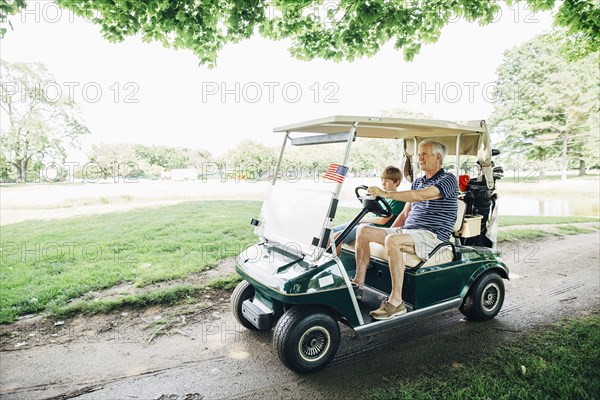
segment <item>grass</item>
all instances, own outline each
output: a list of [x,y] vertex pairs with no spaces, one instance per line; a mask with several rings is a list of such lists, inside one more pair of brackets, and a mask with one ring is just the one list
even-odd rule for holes
[[228,291],[232,291],[242,279],[238,274],[234,274],[224,277],[220,278],[216,278],[212,280],[208,283],[208,287],[214,289]]
[[501,216],[499,219],[499,226],[502,227],[520,225],[533,225],[556,224],[566,224],[592,222],[599,222],[599,218],[589,217],[563,216]]
[[[140,306],[188,301],[198,288],[185,285],[151,292],[91,301],[90,293],[112,287],[123,282],[131,282],[137,287],[143,287],[155,282],[184,278],[190,274],[215,267],[223,259],[237,255],[242,250],[257,241],[249,221],[259,214],[261,203],[254,201],[205,201],[186,203],[154,209],[140,209],[127,212],[73,218],[50,221],[31,221],[2,227],[2,241],[0,245],[0,323],[10,323],[22,315],[50,311],[63,315],[71,315],[78,312],[93,313],[108,311],[124,306]],[[504,225],[531,223],[565,223],[598,221],[592,218],[538,217],[503,217]],[[499,233],[499,240],[537,239],[550,234],[530,229],[520,229]],[[231,290],[235,286],[237,277],[226,277],[210,283],[213,289]],[[335,223],[347,222],[356,215],[357,209],[340,207]],[[564,234],[588,233],[585,229],[568,225],[560,232]],[[87,301],[75,303],[71,300],[87,295]]]
[[548,232],[538,230],[530,229],[512,229],[508,231],[499,231],[497,239],[500,242],[507,241],[507,242],[519,240],[529,240],[540,239],[546,237],[554,235]]
[[[230,202],[204,201],[152,209],[141,209],[123,213],[116,213],[49,221],[31,221],[2,227],[0,278],[0,322],[12,322],[19,316],[67,306],[70,300],[94,291],[109,288],[122,282],[132,282],[139,287],[155,282],[175,279],[216,266],[220,260],[236,255],[244,248],[256,242],[250,220],[259,214],[260,202],[234,201]],[[126,303],[151,302],[156,300],[140,297],[121,301]],[[117,308],[120,304],[108,302],[106,309]],[[165,293],[166,301],[172,296]]]
[[502,348],[492,354],[458,369],[431,376],[402,381],[398,379],[389,379],[394,383],[394,387],[372,391],[367,398],[371,400],[409,399],[419,400],[448,399],[594,399],[600,398],[600,318],[596,315],[560,324],[547,331],[540,333],[517,345]]
[[574,235],[581,234],[592,233],[597,231],[597,229],[594,229],[578,227],[571,225],[562,225],[557,227],[558,230],[560,234],[569,235]]
[[197,295],[199,291],[198,287],[190,285],[180,285],[175,287],[123,296],[116,298],[100,299],[96,301],[90,300],[86,300],[78,301],[68,305],[62,306],[55,305],[49,309],[53,316],[60,318],[65,318],[79,314],[89,314],[105,313],[125,307],[141,308],[156,305],[171,305],[180,303],[182,301],[191,299]]
[[[600,218],[596,217],[559,216],[501,216],[499,219],[499,226],[503,227],[519,225],[535,225],[558,224],[587,223],[585,222],[599,222]],[[356,208],[343,207],[338,209],[334,223],[339,224],[349,221],[357,215],[359,210]]]
[[[598,173],[594,172],[595,173],[589,173],[583,176],[579,176],[578,171],[570,170],[567,175],[567,180],[594,180],[598,179]],[[560,173],[552,173],[550,174],[546,174],[544,179],[539,180],[542,182],[547,181],[557,181],[562,180]],[[539,179],[536,175],[535,179]]]
[[141,308],[156,305],[172,305],[184,302],[192,304],[197,302],[197,297],[201,291],[207,288],[226,291],[232,291],[242,279],[239,275],[234,274],[225,277],[215,278],[210,281],[205,285],[177,285],[172,287],[122,296],[115,298],[95,299],[97,300],[85,299],[62,306],[52,306],[49,311],[54,317],[65,318],[80,314],[93,315],[91,314],[105,313],[125,307],[136,308]]

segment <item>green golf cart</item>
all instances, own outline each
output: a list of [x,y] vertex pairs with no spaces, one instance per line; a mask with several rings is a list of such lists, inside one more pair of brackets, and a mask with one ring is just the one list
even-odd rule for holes
[[[339,322],[350,327],[361,337],[389,330],[410,322],[452,309],[457,308],[470,320],[483,321],[494,318],[501,309],[504,298],[504,279],[508,279],[508,270],[496,249],[497,209],[496,181],[502,177],[502,169],[493,165],[492,156],[499,153],[491,148],[485,121],[462,123],[432,120],[343,116],[334,116],[276,128],[284,137],[277,167],[259,217],[251,221],[261,242],[245,250],[238,256],[236,271],[243,279],[231,296],[232,312],[239,323],[249,330],[261,331],[274,329],[273,342],[280,359],[288,368],[299,373],[309,373],[325,367],[335,356],[340,340]],[[386,252],[383,246],[371,242],[371,258],[366,277],[365,290],[361,300],[357,301],[351,281],[356,269],[354,248],[345,244],[338,257],[335,248],[367,212],[389,217],[391,211],[384,199],[368,197],[365,186],[359,186],[354,190],[362,209],[336,240],[330,240],[332,224],[339,202],[353,143],[361,138],[389,139],[400,145],[404,175],[410,182],[414,178],[413,166],[419,143],[428,138],[445,144],[449,156],[454,155],[458,174],[462,156],[470,156],[475,160],[476,170],[472,177],[461,177],[461,193],[457,199],[459,210],[451,242],[441,244],[431,252],[426,263],[414,255],[406,255],[403,294],[408,313],[387,320],[375,321],[369,315],[391,291],[391,281]],[[322,173],[311,178],[296,174],[291,180],[283,162],[288,146],[331,146],[330,143],[343,143],[340,158],[328,171],[328,179],[322,179]]]

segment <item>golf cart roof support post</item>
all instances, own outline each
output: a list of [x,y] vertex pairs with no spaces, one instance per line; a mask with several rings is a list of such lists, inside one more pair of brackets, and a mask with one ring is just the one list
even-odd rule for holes
[[[356,135],[356,129],[359,123],[358,122],[354,122],[349,132],[346,148],[343,160],[341,165],[346,166],[349,159],[350,152],[352,144]],[[327,218],[322,230],[320,237],[320,243],[323,244],[325,243],[325,237],[327,230],[331,228],[332,219]],[[342,185],[342,183],[337,183],[335,191],[334,191],[332,200],[338,200]],[[321,257],[325,252],[325,248],[320,246],[319,247],[318,251],[315,261],[321,258]],[[332,243],[332,245],[336,243]]]
[[400,170],[403,171],[405,163],[406,156],[405,151],[405,139],[401,139],[402,141],[400,148],[400,152],[399,161]]
[[[347,167],[347,165],[349,158],[351,147],[356,134],[356,129],[359,123],[358,122],[354,122],[349,132],[349,135],[346,147],[346,149],[343,161],[342,160],[342,165]],[[334,198],[338,200],[341,189],[342,184],[338,183],[335,190],[334,194]]]
[[460,175],[460,146],[461,138],[463,134],[461,133],[457,136],[456,143],[456,177],[458,178]]
[[415,167],[413,170],[413,182],[415,178],[415,170],[416,170],[418,166],[420,171],[420,167],[418,153],[418,138],[415,136],[413,139],[413,155],[414,159]]
[[281,165],[281,164],[283,157],[285,147],[291,131],[287,131],[284,138],[279,157],[275,172],[273,178],[272,185],[275,185]]

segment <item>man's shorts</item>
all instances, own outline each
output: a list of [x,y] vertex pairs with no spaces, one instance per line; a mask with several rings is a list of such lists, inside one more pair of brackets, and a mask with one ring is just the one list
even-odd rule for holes
[[387,235],[396,234],[409,234],[414,242],[415,252],[417,256],[423,260],[427,260],[432,250],[438,245],[442,243],[435,234],[427,230],[421,229],[388,228],[385,228]]

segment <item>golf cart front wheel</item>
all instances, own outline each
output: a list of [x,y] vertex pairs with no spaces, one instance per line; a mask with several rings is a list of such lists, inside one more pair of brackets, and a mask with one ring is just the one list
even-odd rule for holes
[[504,300],[505,292],[503,280],[496,272],[489,272],[479,278],[471,288],[463,304],[459,310],[469,319],[477,321],[484,321],[492,319],[497,315],[501,308]]
[[242,312],[242,304],[245,300],[254,298],[255,292],[254,288],[248,281],[242,280],[236,287],[233,292],[231,296],[230,304],[232,312],[235,318],[241,325],[250,330],[258,331],[259,329],[255,326],[249,321],[245,318]]
[[323,368],[331,361],[336,354],[340,339],[340,332],[338,323],[331,315],[324,310],[307,307],[297,306],[288,310],[277,323],[274,332],[273,341],[274,347],[283,363],[290,369],[299,373],[307,373],[314,372]]

